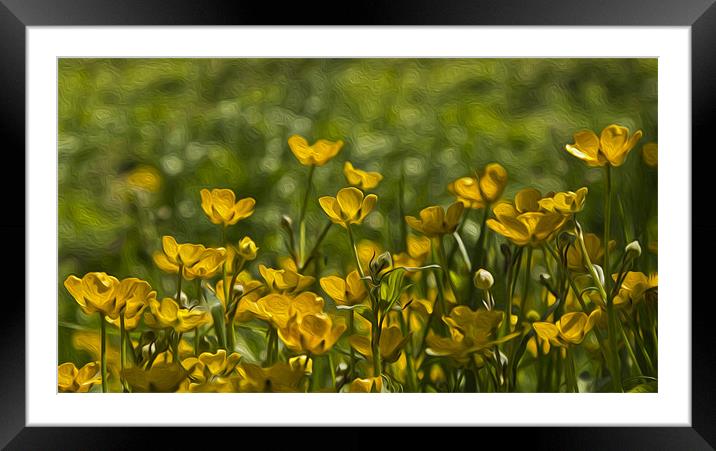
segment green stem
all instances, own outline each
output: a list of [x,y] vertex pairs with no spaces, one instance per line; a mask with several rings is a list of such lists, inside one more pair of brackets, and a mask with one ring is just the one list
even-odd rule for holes
[[571,392],[575,393],[579,392],[577,380],[576,376],[576,372],[573,351],[567,348],[567,355],[565,361],[566,366],[567,364],[567,376],[569,379],[569,384],[571,388]]
[[317,239],[307,259],[303,263],[303,264],[299,266],[298,273],[303,274],[304,270],[308,267],[309,263],[315,258],[319,247],[325,237],[333,224],[334,222],[328,221]]
[[453,296],[457,298],[457,291],[455,287],[449,272],[448,263],[444,249],[442,237],[436,238],[438,245],[438,254],[443,271],[443,277],[447,280],[449,287],[453,294]]
[[331,379],[331,385],[335,390],[336,384],[336,377],[335,368],[332,355],[331,353],[327,353],[327,357]]
[[373,360],[374,376],[380,376],[382,369],[380,359],[379,349],[380,331],[380,318],[379,305],[375,298],[372,290],[367,280],[365,280],[365,274],[361,265],[356,246],[355,241],[350,224],[347,224],[346,226],[357,269],[365,285],[371,300],[371,310],[374,316],[374,321],[372,322],[371,339],[371,347],[373,354]]
[[[605,305],[607,305],[608,298],[607,293],[589,257],[584,240],[581,227],[575,218],[575,233],[583,260],[583,262],[590,274],[596,286]],[[605,274],[605,281],[607,280],[606,273]]]
[[[312,371],[309,377],[309,381],[307,391],[308,392],[310,393],[313,389],[315,382],[316,374],[318,370],[318,366],[316,361],[317,360],[313,359]],[[312,355],[309,351],[306,355],[306,360],[307,364],[312,359]]]
[[[608,326],[608,335],[607,339],[609,351],[609,369],[612,376],[613,387],[616,392],[622,392],[620,364],[616,339],[616,323],[612,300],[607,294],[605,289],[597,275],[588,255],[579,223],[575,219],[575,232],[585,265],[589,271],[592,278],[599,291],[601,297],[606,307]],[[607,260],[606,250],[609,245],[605,245],[605,263]],[[610,279],[605,276],[605,281]]]
[[525,312],[526,302],[529,290],[531,276],[532,256],[533,252],[533,248],[531,246],[527,248],[526,264],[523,291],[520,301],[520,321],[518,321],[518,325],[521,324],[521,320],[522,320],[526,317]]
[[474,272],[482,266],[484,265],[485,257],[484,244],[487,234],[486,226],[486,222],[489,216],[489,211],[490,205],[486,204],[485,206],[480,228],[480,234],[474,250],[472,261],[473,266],[471,272],[475,273]]
[[642,375],[644,374],[640,366],[633,349],[626,333],[626,332],[619,321],[619,326],[623,340],[624,340],[626,348],[630,358],[634,364],[638,372],[638,375]]
[[126,353],[125,345],[126,337],[124,310],[120,314],[120,382],[122,386],[124,392],[127,392],[128,390],[124,376]]
[[315,166],[311,165],[309,170],[306,190],[300,212],[299,219],[299,258],[300,264],[296,266],[303,266],[306,257],[305,250],[306,233],[305,220],[305,216],[312,186],[312,182]]
[[199,352],[200,336],[199,327],[197,327],[196,329],[195,327],[194,340],[194,350],[195,354],[198,358],[199,354]]
[[[471,260],[472,266],[470,270],[470,276],[481,267],[484,265],[484,256],[485,258],[484,244],[487,233],[486,224],[489,214],[489,204],[485,206],[480,228],[478,239],[474,248]],[[473,283],[468,283],[468,302],[473,309],[477,306],[472,303],[475,292],[475,287]]]
[[[467,209],[461,217],[457,228],[453,234],[455,237],[460,236],[465,224],[469,218],[470,215],[473,209]],[[448,261],[452,261],[455,254],[458,250],[461,250],[457,242],[453,245],[448,253]],[[469,256],[467,258],[463,257],[466,262],[470,261]],[[469,271],[472,267],[471,263],[466,269]]]
[[605,190],[604,213],[604,239],[603,243],[604,247],[604,263],[605,283],[607,291],[611,283],[610,260],[609,244],[610,238],[611,216],[611,166],[607,163],[605,166]]
[[183,276],[182,278],[183,267],[184,266],[180,265],[178,271],[177,291],[176,293],[175,300],[177,304],[177,305],[181,306],[181,294],[182,284]]
[[382,364],[380,352],[380,346],[379,346],[382,329],[381,325],[382,321],[379,321],[377,325],[373,327],[372,331],[373,333],[372,346],[373,368],[373,377],[379,377],[382,373]]
[[[227,284],[227,279],[229,278],[228,269],[229,262],[225,261],[223,265],[222,274],[225,307],[228,311],[231,299],[231,295],[233,292],[233,282]],[[232,353],[235,348],[235,335],[234,322],[229,318],[226,322],[225,326],[226,344],[227,352]],[[223,226],[221,236],[221,243],[226,246],[227,240],[226,227]],[[224,312],[224,313],[226,317],[226,312]]]
[[267,341],[267,349],[266,366],[270,366],[274,364],[276,360],[277,355],[277,341],[278,339],[277,334],[277,330],[273,326],[269,326],[268,336]]
[[[418,383],[413,360],[413,349],[414,349],[412,337],[406,342],[405,351],[407,379],[408,390],[411,392],[418,392]],[[408,333],[411,317],[411,311],[407,310],[407,321],[402,314],[398,315],[401,330],[404,335]]]
[[107,366],[106,359],[107,355],[106,348],[106,327],[104,315],[100,311],[99,315],[100,321],[100,355],[101,375],[101,379],[102,392],[105,393],[107,392]]
[[[348,372],[348,378],[351,382],[354,379],[356,358],[355,353],[353,346],[350,346],[350,364]],[[351,337],[355,334],[354,317],[354,311],[349,309],[348,314],[348,327],[349,337]]]
[[[442,270],[439,274],[437,270],[433,273],[436,280],[438,290],[436,296],[436,301],[433,307],[433,313],[431,318],[437,330],[441,333],[445,331],[442,320],[442,316],[447,314],[447,307],[445,299],[445,289],[443,277],[444,273],[444,267],[440,265]],[[431,246],[433,262],[440,262],[439,253],[436,249],[435,241],[440,239],[434,237],[431,241]],[[430,322],[426,326],[426,336],[427,334],[427,330],[430,326]],[[439,241],[437,246],[440,246]]]
[[657,374],[656,373],[655,369],[645,343],[644,342],[641,336],[640,330],[637,321],[631,321],[632,326],[633,334],[637,343],[637,346],[641,353],[647,365],[647,369],[651,375]]
[[[514,293],[515,280],[517,279],[516,274],[519,274],[519,267],[521,263],[522,247],[513,253],[513,259],[510,263],[507,274],[507,278],[505,286],[506,291],[505,298],[505,316],[502,337],[513,331],[513,328],[511,320],[512,313],[512,300]],[[507,346],[509,342],[505,342],[505,346]]]
[[184,333],[179,333],[175,335],[177,336],[173,352],[173,362],[175,363],[179,363],[179,349],[183,334]]
[[346,227],[348,234],[351,247],[357,268],[357,270],[364,281],[369,293],[371,292],[370,287],[365,280],[365,274],[362,268],[354,238],[350,224],[347,224]]
[[399,185],[399,200],[398,204],[399,208],[399,216],[398,221],[400,225],[400,250],[406,250],[407,244],[407,224],[405,220],[404,192],[405,178],[405,174],[402,167],[401,169],[401,175]]

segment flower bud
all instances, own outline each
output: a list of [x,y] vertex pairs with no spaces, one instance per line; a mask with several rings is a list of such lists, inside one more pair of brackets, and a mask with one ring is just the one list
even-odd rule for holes
[[592,265],[599,279],[599,283],[602,285],[606,284],[605,283],[605,279],[604,272],[601,266],[594,264]]
[[250,237],[246,236],[240,240],[237,247],[238,253],[242,258],[248,261],[254,260],[256,257],[258,248],[254,242]]
[[476,271],[474,276],[473,281],[476,287],[483,290],[489,290],[494,284],[494,279],[491,273],[484,269],[481,268]]
[[636,240],[628,244],[625,249],[626,255],[627,257],[638,258],[641,254],[641,247],[638,241]]
[[238,296],[239,297],[243,296],[244,292],[244,288],[242,284],[238,283],[235,283],[233,287],[233,293],[232,293],[234,297]]
[[375,258],[370,264],[370,270],[372,275],[378,275],[382,271],[392,265],[392,257],[390,252],[386,251]]
[[531,322],[534,322],[541,321],[541,317],[537,311],[533,310],[529,310],[526,315],[527,320]]

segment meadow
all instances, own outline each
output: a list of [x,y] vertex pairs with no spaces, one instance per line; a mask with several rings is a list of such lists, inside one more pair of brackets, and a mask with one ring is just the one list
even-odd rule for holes
[[657,60],[647,59],[63,59],[59,60],[58,392],[653,392],[658,390]]

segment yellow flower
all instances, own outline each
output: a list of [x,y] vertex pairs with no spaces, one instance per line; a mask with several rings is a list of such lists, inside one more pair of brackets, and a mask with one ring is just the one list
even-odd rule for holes
[[259,267],[260,274],[265,281],[268,288],[274,291],[280,292],[295,293],[302,291],[311,285],[315,281],[314,277],[302,275],[291,269],[278,269],[269,268],[261,264]]
[[[653,273],[648,276],[641,272],[630,271],[625,276],[618,294],[614,299],[614,305],[630,304],[633,305],[644,299],[647,295],[652,293],[656,296],[656,291],[658,287],[658,274]],[[613,280],[617,280],[618,274],[613,274]]]
[[207,248],[196,263],[190,266],[185,266],[183,269],[183,276],[188,280],[192,280],[196,278],[207,279],[211,278],[217,274],[221,269],[226,259],[227,251],[223,248]]
[[254,211],[255,201],[252,197],[241,199],[237,203],[235,193],[229,189],[212,189],[210,192],[207,188],[200,191],[201,197],[201,206],[203,210],[212,223],[227,226],[235,224],[239,221],[252,215]]
[[557,212],[541,211],[540,205],[541,195],[537,190],[527,189],[518,192],[513,205],[507,202],[499,202],[493,209],[496,219],[491,218],[486,221],[489,228],[504,236],[519,246],[531,245],[536,246],[547,240],[558,230],[562,227],[567,220],[567,216]]
[[431,240],[425,236],[408,235],[406,239],[407,243],[407,250],[409,255],[413,258],[421,262],[421,264],[425,261],[430,253],[431,249]]
[[[591,263],[601,265],[604,252],[600,238],[596,235],[592,233],[586,233],[583,237],[588,256]],[[585,267],[582,256],[582,253],[579,245],[575,243],[574,245],[571,245],[567,251],[567,262],[569,269],[576,271],[584,271]],[[616,241],[610,239],[610,250],[615,247]]]
[[250,237],[246,236],[239,241],[238,245],[235,249],[237,254],[242,258],[247,261],[251,261],[255,259],[257,255],[258,248],[255,243]]
[[550,345],[564,348],[581,343],[586,335],[594,326],[599,319],[599,308],[589,316],[583,312],[572,312],[564,314],[555,324],[547,322],[534,322],[532,325],[536,333],[542,344],[544,354],[550,351]]
[[642,149],[642,154],[643,160],[646,165],[650,167],[657,167],[658,163],[658,144],[654,142],[651,142],[644,145]]
[[[404,336],[398,325],[388,325],[384,323],[381,332],[379,347],[382,360],[386,362],[395,362],[400,356],[403,348],[410,337],[410,333]],[[371,323],[358,314],[355,321],[362,323],[356,326],[358,330],[363,330],[367,333],[364,335],[357,334],[349,337],[349,342],[354,349],[365,357],[370,361],[373,356],[370,339],[372,328]]]
[[256,310],[254,313],[258,318],[271,323],[278,329],[286,327],[290,319],[295,316],[301,317],[310,314],[317,314],[323,312],[324,304],[324,299],[311,292],[304,292],[294,297],[282,294],[272,293],[257,300],[255,304]]
[[628,128],[621,126],[612,124],[602,130],[600,138],[591,130],[583,130],[574,134],[574,139],[575,143],[566,145],[566,150],[574,156],[584,161],[590,166],[603,166],[607,164],[614,166],[621,166],[624,162],[628,154],[643,134],[641,130],[636,131],[630,138]]
[[377,201],[377,196],[373,194],[366,195],[360,190],[353,187],[340,189],[335,198],[330,196],[324,196],[319,199],[319,203],[332,222],[347,228],[349,224],[360,224],[373,209]]
[[322,139],[317,140],[313,145],[309,145],[306,139],[298,135],[293,135],[288,140],[289,146],[294,155],[303,166],[321,166],[325,164],[335,156],[341,149],[344,143],[340,140],[335,142]]
[[101,375],[99,362],[90,362],[78,370],[73,363],[67,362],[58,366],[58,392],[71,392],[86,393],[96,384],[101,383]]
[[323,289],[338,305],[351,306],[362,303],[366,298],[367,292],[364,282],[360,278],[358,271],[354,270],[348,274],[345,280],[336,276],[328,276],[320,279],[320,284]]
[[464,365],[474,358],[476,364],[481,365],[484,361],[484,355],[491,352],[491,348],[496,344],[509,340],[519,335],[519,333],[511,334],[498,339],[496,335],[499,326],[503,319],[504,313],[500,311],[478,310],[473,312],[469,307],[461,305],[453,308],[449,315],[441,317],[448,326],[450,337],[439,337],[430,329],[427,338],[428,347],[426,353],[433,356],[447,356]]
[[345,324],[335,324],[332,318],[327,314],[322,312],[320,313],[312,313],[302,316],[297,314],[292,316],[288,321],[285,327],[278,329],[278,334],[281,339],[288,348],[296,352],[307,352],[314,355],[320,355],[325,353],[330,350],[346,329]]
[[211,315],[207,309],[203,307],[184,308],[179,306],[174,299],[169,298],[165,298],[160,301],[152,299],[149,303],[149,312],[145,312],[144,316],[145,322],[150,328],[171,328],[180,333],[188,332],[201,326],[212,324],[212,319]]
[[456,180],[448,185],[448,190],[456,196],[458,200],[467,208],[477,209],[484,208],[486,204],[494,203],[500,198],[507,184],[508,177],[505,168],[497,163],[489,163],[479,176],[479,180],[474,177],[463,177]]
[[[258,307],[255,305],[264,290],[260,287],[264,285],[259,281],[253,280],[248,272],[242,271],[236,278],[233,289],[232,298],[239,297],[239,303],[235,311],[234,319],[239,322],[247,322],[254,318],[258,311]],[[217,281],[215,288],[209,287],[217,297],[222,305],[224,312],[227,312],[227,305],[225,300],[224,287],[224,283],[229,284],[234,277],[231,275],[227,275],[226,279]]]
[[157,294],[148,283],[142,280],[132,277],[120,281],[115,277],[102,272],[92,272],[87,274],[81,279],[71,275],[65,279],[65,287],[75,299],[85,313],[90,314],[100,312],[113,324],[119,326],[119,315],[124,315],[126,329],[133,329],[139,321],[139,315],[150,300],[155,299]]
[[[393,255],[393,267],[397,268],[402,267],[418,267],[422,266],[430,253],[431,249],[431,239],[425,236],[419,235],[408,235],[406,240],[407,242],[407,252],[398,253]],[[406,273],[406,276],[417,280],[421,278],[421,271],[411,271]]]
[[226,261],[226,269],[227,273],[231,274],[243,267],[243,263],[254,260],[256,257],[259,249],[250,237],[246,236],[240,240],[237,244],[230,244],[227,246]]
[[181,385],[182,381],[186,380],[187,373],[181,365],[173,361],[165,361],[163,356],[160,355],[149,370],[138,367],[132,367],[125,369],[124,374],[125,379],[131,388],[133,392],[139,393],[154,392],[164,393],[177,391],[181,391]]
[[126,178],[126,183],[132,187],[138,189],[150,192],[158,192],[161,186],[161,175],[153,166],[141,165],[136,168],[129,173]]
[[112,318],[117,318],[121,309],[123,306],[117,303],[116,291],[119,284],[118,279],[103,272],[91,272],[86,274],[80,279],[73,275],[66,278],[64,285],[83,310],[88,315],[99,312],[103,315],[109,316]]
[[225,349],[220,349],[215,353],[204,352],[197,357],[191,357],[184,359],[181,363],[183,367],[188,373],[188,378],[185,386],[182,391],[193,392],[233,392],[233,385],[229,379],[233,373],[240,360],[240,355],[234,352],[228,355]]
[[116,318],[106,317],[107,321],[118,327],[120,326],[120,316],[124,315],[124,325],[126,330],[131,330],[136,328],[141,318],[141,314],[151,301],[156,299],[157,291],[153,291],[148,282],[135,278],[126,278],[119,283],[116,290],[117,304],[122,306],[120,310],[120,315]]
[[299,356],[289,359],[289,363],[283,362],[277,363],[268,368],[262,368],[255,364],[243,363],[235,367],[238,374],[237,385],[238,392],[295,392],[299,390],[300,384],[305,374],[310,374],[312,365],[312,361],[304,356]]
[[377,377],[363,378],[357,378],[350,383],[348,391],[351,393],[378,393],[382,391],[382,377],[376,376]]
[[156,252],[154,255],[155,264],[163,271],[171,273],[178,273],[181,267],[183,277],[188,280],[192,280],[196,278],[209,278],[214,276],[218,272],[225,260],[226,256],[226,249],[222,248],[207,248],[200,244],[178,244],[174,238],[170,236],[164,236],[162,240],[163,252]]
[[543,209],[550,212],[556,212],[564,214],[573,214],[582,211],[586,198],[586,196],[589,188],[583,187],[574,192],[560,192],[555,194],[551,197],[546,197],[539,200],[539,206]]
[[[99,361],[101,357],[100,353],[101,347],[101,337],[99,331],[74,331],[71,336],[71,343],[73,348],[80,351],[84,351],[95,361]],[[106,341],[105,353],[107,361],[108,377],[108,383],[119,380],[120,358],[119,348],[110,340]]]
[[429,237],[435,237],[453,233],[457,227],[464,208],[464,204],[456,202],[448,207],[447,212],[441,206],[430,206],[420,211],[420,219],[410,216],[406,216],[405,219],[409,226]]
[[349,184],[360,188],[366,190],[375,188],[384,177],[379,172],[370,172],[361,170],[354,167],[350,161],[346,161],[343,169],[345,177]]

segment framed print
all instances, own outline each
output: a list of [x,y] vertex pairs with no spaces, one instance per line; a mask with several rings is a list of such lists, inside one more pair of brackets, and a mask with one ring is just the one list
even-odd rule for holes
[[[713,444],[708,312],[692,293],[692,267],[706,273],[690,254],[694,237],[702,253],[709,251],[709,221],[691,223],[693,197],[710,192],[708,187],[691,189],[695,175],[691,149],[706,141],[714,62],[709,52],[716,13],[707,1],[673,11],[652,8],[648,24],[639,2],[620,4],[620,19],[599,12],[574,22],[575,5],[480,5],[449,5],[432,15],[387,4],[379,20],[366,11],[349,19],[358,26],[249,26],[267,22],[268,12],[231,3],[221,16],[180,3],[169,15],[143,15],[130,8],[6,2],[3,12],[6,130],[18,152],[7,152],[26,168],[23,216],[7,214],[3,227],[10,243],[25,241],[25,303],[8,303],[5,358],[10,370],[3,378],[3,443],[14,449],[40,448],[81,438],[97,448],[116,446],[102,438],[107,426],[532,426],[529,439],[515,438],[515,445],[578,439],[587,448],[665,446],[707,449]],[[112,429],[127,445],[151,440],[152,430]],[[269,23],[301,19],[283,11]]]

